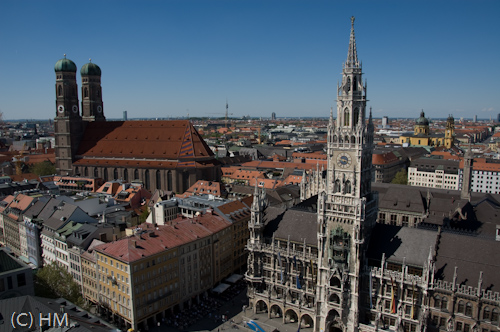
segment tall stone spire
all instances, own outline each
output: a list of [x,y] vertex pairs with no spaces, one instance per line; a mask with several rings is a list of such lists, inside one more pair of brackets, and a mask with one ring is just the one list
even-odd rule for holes
[[469,139],[469,145],[467,151],[465,152],[463,160],[464,164],[463,169],[462,186],[461,191],[461,199],[468,199],[470,202],[471,194],[471,181],[473,165],[473,156],[471,143]]
[[356,46],[354,27],[354,21],[355,19],[353,15],[351,18],[351,29],[349,46],[347,58],[346,65],[347,68],[358,67],[360,67],[360,64],[358,60]]

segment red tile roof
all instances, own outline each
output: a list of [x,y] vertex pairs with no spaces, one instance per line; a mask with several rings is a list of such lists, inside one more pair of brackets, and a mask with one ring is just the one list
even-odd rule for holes
[[386,152],[388,153],[377,154],[373,154],[372,157],[372,164],[375,165],[380,165],[387,164],[399,161],[398,157],[392,152]]
[[178,120],[174,121],[120,121],[90,122],[87,127],[77,153],[77,161],[73,164],[78,166],[89,165],[97,165],[174,168],[177,166],[182,167],[203,167],[208,160],[210,166],[214,161],[213,153],[190,122],[186,120]]
[[171,221],[171,225],[159,226],[155,226],[146,223],[142,224],[138,227],[138,234],[126,238],[108,243],[95,247],[96,251],[107,255],[124,262],[128,263],[133,262],[152,255],[157,254],[168,249],[182,245],[210,235],[230,226],[232,224],[219,216],[209,213],[207,213],[192,219],[179,218]]
[[278,168],[282,169],[286,168],[295,169],[307,170],[311,170],[316,168],[316,164],[308,163],[281,162],[266,161],[262,161],[254,160],[256,161],[252,161],[242,164],[242,167],[269,168],[268,169]]

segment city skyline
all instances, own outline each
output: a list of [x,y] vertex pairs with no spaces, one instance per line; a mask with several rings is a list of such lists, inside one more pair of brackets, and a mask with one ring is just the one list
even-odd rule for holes
[[270,117],[273,111],[279,117],[325,117],[335,104],[337,83],[341,78],[339,64],[346,60],[351,16],[356,16],[355,29],[359,56],[368,82],[367,95],[375,117],[417,118],[422,108],[429,118],[444,118],[451,114],[456,118],[495,118],[500,111],[495,84],[500,71],[495,59],[500,50],[500,29],[494,20],[500,6],[497,1],[456,1],[451,8],[447,1],[430,2],[362,1],[350,4],[327,1],[192,1],[105,2],[1,2],[0,10],[3,14],[0,42],[3,46],[0,64],[2,72],[0,107],[4,119],[49,119],[55,116],[55,83],[54,64],[65,55],[77,64],[77,84],[81,89],[80,68],[90,59],[101,68],[104,109],[106,118],[120,118],[125,110],[129,118],[154,117],[223,117],[228,99],[230,117]]

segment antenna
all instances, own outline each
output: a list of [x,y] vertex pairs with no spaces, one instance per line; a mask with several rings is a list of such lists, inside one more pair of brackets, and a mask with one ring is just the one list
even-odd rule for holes
[[226,130],[228,127],[228,101],[226,97],[226,105],[225,116],[225,120]]

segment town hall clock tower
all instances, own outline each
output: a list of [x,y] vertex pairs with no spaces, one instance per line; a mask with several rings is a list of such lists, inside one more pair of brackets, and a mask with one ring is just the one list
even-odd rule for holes
[[354,30],[354,17],[352,17],[350,39],[347,59],[343,66],[342,82],[337,88],[337,117],[335,122],[331,111],[328,131],[327,154],[328,161],[326,189],[318,194],[318,269],[317,302],[318,309],[317,324],[327,331],[358,331],[359,311],[360,276],[366,247],[371,229],[376,222],[377,196],[371,193],[371,180],[373,137],[373,127],[371,110],[366,124],[366,83],[362,84],[362,63],[358,60]]

